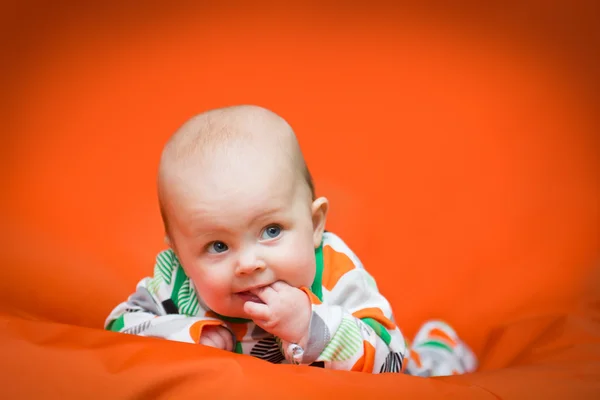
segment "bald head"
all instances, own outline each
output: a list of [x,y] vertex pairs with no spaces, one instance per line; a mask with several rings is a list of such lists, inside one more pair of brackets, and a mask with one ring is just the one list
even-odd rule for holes
[[276,167],[288,170],[308,188],[311,198],[315,198],[312,180],[293,130],[285,120],[273,112],[261,107],[248,105],[215,109],[196,115],[184,123],[169,140],[165,146],[160,161],[158,177],[158,190],[161,209],[166,225],[165,202],[168,197],[176,194],[177,190],[183,190],[199,172],[225,174],[230,173],[239,173],[240,169],[235,168],[236,162],[240,163],[243,158],[246,162],[245,169],[250,170],[262,159],[273,159]]
[[269,110],[256,106],[236,106],[211,110],[197,115],[185,122],[167,142],[162,155],[161,164],[162,168],[178,163],[194,162],[216,150],[266,141],[278,142],[284,147],[288,147],[291,151],[295,140],[294,133],[285,120]]

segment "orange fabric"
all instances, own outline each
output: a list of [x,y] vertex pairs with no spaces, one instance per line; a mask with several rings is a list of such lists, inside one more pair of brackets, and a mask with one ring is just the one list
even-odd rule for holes
[[323,272],[322,283],[325,288],[330,291],[334,288],[341,277],[355,268],[354,264],[346,254],[334,251],[330,246],[324,246],[323,251],[324,267]]
[[409,357],[410,359],[414,360],[415,363],[417,367],[421,368],[422,364],[421,365],[420,355],[416,352],[412,350],[410,350]]
[[371,308],[365,308],[357,311],[352,314],[355,317],[360,319],[365,318],[372,318],[383,325],[386,329],[395,329],[396,325],[387,318],[386,318],[381,309],[373,307]]
[[429,337],[434,338],[441,339],[446,342],[452,347],[454,347],[457,345],[456,341],[449,336],[443,331],[440,329],[434,329],[429,332]]
[[311,302],[311,304],[315,304],[317,305],[323,303],[319,299],[311,290],[311,289],[305,287],[301,287],[303,288],[299,288],[303,291],[308,295]]
[[205,320],[203,321],[199,321],[191,325],[189,329],[190,331],[190,335],[194,340],[194,342],[198,343],[200,339],[201,333],[204,326],[215,326],[222,325],[222,323],[218,321],[210,320]]
[[[521,2],[513,7],[425,9],[415,5],[363,8],[350,2],[338,10],[325,5],[224,8],[199,2],[159,9],[106,2],[64,7],[49,1],[34,5],[26,1],[3,7],[2,101],[3,122],[1,219],[0,340],[2,395],[7,398],[184,398],[221,396],[316,398],[320,392],[343,397],[495,399],[500,398],[600,398],[600,167],[596,102],[597,66],[588,49],[598,48],[596,13],[572,2],[547,7]],[[237,103],[256,103],[277,111],[294,126],[319,192],[329,198],[331,206],[327,225],[356,252],[394,308],[396,322],[409,340],[428,317],[448,321],[481,358],[481,369],[476,374],[430,379],[393,375],[382,376],[268,364],[255,359],[197,346],[106,332],[100,328],[111,309],[132,292],[140,278],[151,273],[156,253],[165,246],[156,197],[155,174],[162,146],[172,132],[188,117],[208,108]]]
[[229,325],[234,333],[236,338],[238,341],[242,341],[246,334],[247,334],[247,330],[248,324],[244,324],[230,323]]
[[375,358],[375,349],[368,341],[363,341],[364,347],[364,353],[362,357],[352,366],[352,371],[358,372],[369,371],[373,371],[373,367]]
[[[245,335],[247,334],[248,324],[244,323],[228,323],[229,326],[233,332],[235,336],[238,341],[242,341]],[[205,313],[206,318],[207,317],[214,318],[218,319],[219,317],[217,314],[211,311],[209,311]]]

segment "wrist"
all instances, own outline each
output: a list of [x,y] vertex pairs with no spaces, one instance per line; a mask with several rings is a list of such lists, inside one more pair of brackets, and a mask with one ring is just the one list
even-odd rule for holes
[[308,340],[310,336],[310,331],[312,316],[312,304],[308,295],[303,291],[303,294],[305,298],[305,306],[303,312],[301,315],[302,317],[299,323],[299,336],[296,340],[295,343],[305,349],[308,344]]
[[297,329],[291,335],[281,338],[281,349],[289,362],[293,364],[306,364],[305,355],[308,351],[311,323],[313,313],[312,310],[312,304],[309,297],[306,295],[306,306],[302,312],[298,314],[299,317],[296,323]]

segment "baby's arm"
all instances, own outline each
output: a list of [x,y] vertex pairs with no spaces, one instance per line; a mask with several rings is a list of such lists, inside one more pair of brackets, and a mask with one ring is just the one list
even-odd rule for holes
[[[402,371],[406,348],[404,337],[393,321],[390,304],[378,291],[373,279],[362,267],[356,267],[341,276],[322,304],[315,295],[310,295],[312,306],[312,314],[306,347],[302,363],[323,362],[326,369],[347,370],[375,373]],[[290,344],[284,343],[284,347]]]
[[[253,291],[265,304],[246,302],[245,309],[257,324],[280,339],[283,353],[289,361],[303,364],[322,363],[325,368],[340,370],[360,371],[374,373],[403,371],[406,347],[403,335],[393,321],[390,303],[379,292],[374,280],[363,268],[359,260],[338,237],[328,234],[328,240],[336,247],[325,248],[328,265],[323,277],[323,285],[328,292],[322,295],[323,302],[308,288],[295,288],[283,282],[276,282],[269,287]],[[297,345],[303,348],[303,356],[296,352],[296,357],[291,356],[298,350]]]
[[154,337],[183,342],[199,343],[232,351],[233,345],[233,337],[222,321],[214,318],[204,317],[204,313],[194,291],[191,281],[186,277],[172,250],[162,251],[157,257],[153,277],[143,279],[137,284],[136,292],[129,296],[128,300],[118,305],[110,314],[105,323],[105,328],[112,331],[150,337]]

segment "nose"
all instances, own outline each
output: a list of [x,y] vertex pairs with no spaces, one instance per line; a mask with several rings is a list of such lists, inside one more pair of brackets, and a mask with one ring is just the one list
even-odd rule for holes
[[248,248],[243,250],[240,255],[236,269],[236,275],[245,275],[260,271],[265,269],[266,265],[264,261],[258,257],[256,249],[251,246]]

